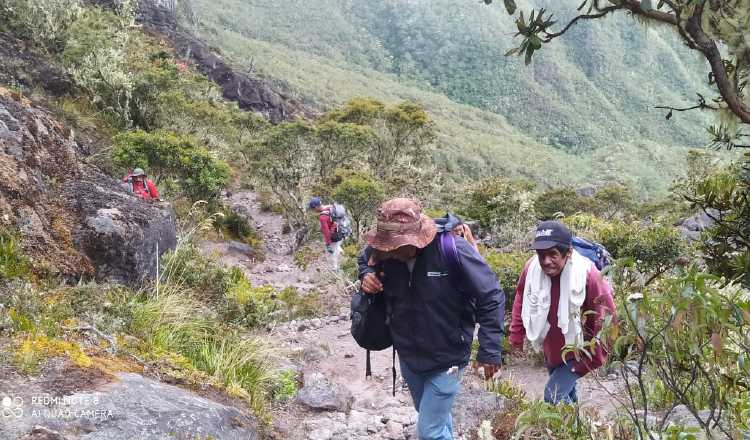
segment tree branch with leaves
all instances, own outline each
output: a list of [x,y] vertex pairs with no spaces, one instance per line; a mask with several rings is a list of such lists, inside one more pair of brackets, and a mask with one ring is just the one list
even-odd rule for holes
[[[717,148],[748,147],[739,140],[747,136],[750,129],[750,97],[745,93],[750,75],[750,41],[746,36],[746,29],[750,28],[750,4],[741,1],[691,0],[583,0],[576,9],[577,14],[558,30],[554,30],[559,22],[545,8],[533,9],[527,15],[520,11],[516,17],[517,36],[522,38],[520,45],[509,50],[506,55],[524,56],[526,64],[530,64],[535,53],[542,49],[543,45],[565,35],[571,28],[584,21],[596,20],[618,12],[626,13],[646,23],[655,23],[672,28],[689,48],[698,52],[706,59],[710,68],[708,83],[716,89],[717,95],[713,100],[714,105],[707,104],[705,98],[699,96],[699,104],[691,107],[659,106],[670,111],[665,116],[670,120],[674,111],[701,110],[718,111],[721,116],[732,120],[731,124],[723,123],[709,131],[713,136],[711,145]],[[516,16],[517,8],[514,0],[504,0],[504,6],[510,16]],[[494,0],[481,0],[486,4],[491,4]]]

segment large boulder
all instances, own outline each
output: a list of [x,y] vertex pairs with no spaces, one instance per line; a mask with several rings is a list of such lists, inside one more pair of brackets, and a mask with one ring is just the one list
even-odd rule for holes
[[54,273],[73,280],[85,275],[133,284],[155,274],[157,245],[160,254],[176,246],[176,231],[174,215],[169,204],[145,202],[134,196],[118,182],[85,162],[71,130],[63,126],[49,113],[35,106],[24,98],[0,86],[0,227],[19,232],[24,253],[31,258],[35,271]]
[[21,378],[4,380],[0,377],[1,394],[8,404],[4,408],[8,415],[0,426],[0,439],[64,440],[128,440],[139,439],[160,440],[183,439],[252,440],[259,439],[259,429],[257,420],[245,411],[210,400],[178,387],[158,382],[135,373],[119,373],[105,382],[61,394],[51,390],[45,381]]

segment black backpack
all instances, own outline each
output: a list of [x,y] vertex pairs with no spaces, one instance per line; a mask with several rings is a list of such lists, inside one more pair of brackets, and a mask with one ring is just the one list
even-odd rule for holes
[[[366,350],[366,380],[372,376],[370,352],[383,350],[393,346],[393,343],[389,327],[390,305],[389,299],[382,293],[369,295],[359,290],[351,298],[351,326],[350,331],[357,344]],[[394,346],[392,357],[393,395],[395,396],[396,371],[395,366],[395,348]]]

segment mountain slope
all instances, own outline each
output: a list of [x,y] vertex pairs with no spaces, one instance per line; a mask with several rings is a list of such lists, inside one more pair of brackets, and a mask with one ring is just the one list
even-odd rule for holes
[[[194,0],[198,34],[238,66],[275,79],[300,100],[313,103],[324,109],[357,96],[370,96],[389,102],[410,98],[423,103],[438,125],[440,140],[436,154],[438,163],[455,183],[493,174],[530,178],[543,184],[596,184],[613,180],[634,186],[645,197],[662,194],[684,164],[685,147],[703,143],[702,128],[707,122],[698,112],[668,121],[650,106],[659,103],[684,103],[677,85],[690,84],[696,67],[689,62],[665,66],[671,76],[648,87],[637,83],[638,74],[657,76],[660,68],[653,62],[638,63],[635,56],[623,57],[620,47],[596,48],[610,40],[646,47],[644,41],[660,49],[649,57],[676,60],[688,57],[677,44],[654,32],[605,21],[605,29],[578,30],[586,40],[602,40],[588,48],[577,48],[573,39],[564,44],[553,44],[528,68],[518,58],[503,58],[502,53],[511,43],[512,24],[497,10],[461,2],[438,0],[434,2],[394,0],[383,3],[395,7],[389,17],[375,14],[376,6],[360,0],[343,1],[325,0],[278,2],[223,0]],[[387,30],[398,26],[416,31],[414,39],[402,38],[403,44],[385,41]],[[432,58],[416,63],[415,47],[434,47]],[[619,28],[626,38],[604,36],[610,30]],[[629,72],[625,66],[637,64],[641,71]],[[397,48],[414,49],[411,53],[397,52]],[[629,43],[630,36],[641,40]],[[589,57],[579,62],[585,52]]]
[[[519,41],[512,38],[515,26],[499,4],[490,7],[470,0],[390,0],[374,2],[363,0],[294,0],[283,2],[220,0],[216,2],[196,0],[199,19],[206,27],[237,32],[245,38],[273,43],[309,54],[323,57],[338,65],[344,63],[397,75],[400,81],[413,84],[424,90],[442,93],[454,100],[504,115],[510,123],[542,142],[573,150],[596,148],[614,141],[625,141],[642,136],[667,145],[701,145],[706,117],[698,113],[680,115],[679,121],[664,121],[663,112],[652,109],[657,104],[682,105],[692,99],[695,91],[702,91],[703,64],[667,30],[646,29],[622,14],[608,19],[580,24],[538,54],[530,68],[515,57],[503,57],[504,52]],[[556,12],[573,12],[579,1],[538,1],[532,2]],[[519,8],[530,9],[532,4],[519,1]]]

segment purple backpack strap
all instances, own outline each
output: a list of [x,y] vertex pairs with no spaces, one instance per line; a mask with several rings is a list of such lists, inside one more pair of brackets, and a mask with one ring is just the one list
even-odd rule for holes
[[461,262],[453,233],[449,231],[440,233],[439,250],[442,258],[444,262],[448,267],[451,276],[458,274],[461,267]]

